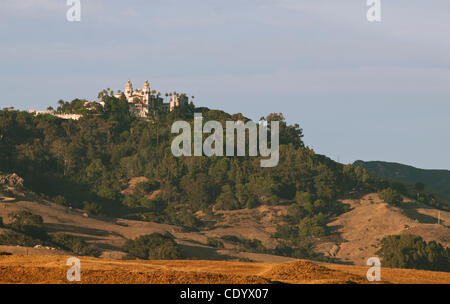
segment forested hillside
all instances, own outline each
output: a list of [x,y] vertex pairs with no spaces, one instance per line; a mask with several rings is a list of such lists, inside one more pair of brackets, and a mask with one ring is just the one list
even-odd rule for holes
[[380,161],[372,161],[368,162],[358,161],[353,164],[356,166],[360,166],[366,169],[375,176],[401,181],[408,183],[422,183],[434,190],[450,195],[450,170],[433,170],[421,169],[410,166],[397,163],[393,163]]
[[[175,120],[183,119],[192,122],[194,112],[201,112],[205,120],[247,120],[242,114],[231,115],[222,111],[205,108],[195,108],[193,104],[183,106],[168,114],[156,112],[152,121],[137,120],[129,114],[126,100],[104,95],[105,107],[85,113],[79,121],[59,119],[49,115],[34,116],[26,112],[5,109],[0,112],[0,170],[6,173],[15,172],[25,179],[25,187],[63,204],[85,209],[90,213],[138,217],[145,213],[154,220],[166,221],[186,226],[194,226],[196,220],[193,213],[199,210],[209,213],[212,209],[231,209],[250,208],[263,204],[277,205],[295,202],[296,193],[309,193],[310,203],[318,208],[302,206],[314,213],[334,213],[335,199],[352,191],[366,191],[375,187],[368,174],[361,168],[341,165],[324,156],[315,154],[313,150],[304,146],[302,130],[298,125],[286,125],[282,114],[270,114],[266,120],[280,120],[280,164],[273,168],[260,168],[259,157],[175,157],[171,154],[170,143],[174,135],[170,133],[170,127]],[[139,184],[133,195],[125,196],[121,193],[131,177],[146,176],[149,182]],[[80,101],[75,99],[72,103],[62,103],[59,110],[63,108],[76,111]],[[152,198],[148,199],[148,193],[153,193]]]
[[[194,113],[201,113],[205,121],[249,120],[240,113],[231,115],[222,111],[195,107],[192,103],[180,106],[170,113],[153,113],[149,120],[139,120],[130,114],[126,99],[104,95],[105,106],[87,110],[83,108],[84,101],[77,99],[71,102],[60,102],[57,112],[84,114],[80,120],[64,120],[48,114],[35,116],[27,112],[5,109],[0,112],[0,170],[2,174],[15,173],[23,178],[23,190],[55,203],[74,208],[98,217],[138,220],[179,226],[188,231],[206,231],[216,224],[221,210],[252,209],[262,205],[287,207],[283,220],[271,237],[276,240],[275,247],[266,247],[259,239],[225,235],[220,239],[211,237],[207,241],[208,246],[222,249],[224,241],[243,251],[322,260],[326,258],[314,251],[316,240],[326,237],[339,241],[339,237],[327,224],[339,215],[349,211],[349,206],[339,200],[348,197],[359,197],[366,193],[378,191],[385,202],[397,207],[402,202],[402,195],[419,198],[422,202],[440,208],[444,208],[436,198],[426,193],[409,193],[403,184],[373,178],[361,166],[343,165],[315,152],[304,144],[302,130],[299,125],[288,125],[281,113],[273,113],[264,118],[267,122],[280,120],[280,158],[278,166],[262,169],[259,157],[173,157],[170,146],[172,139],[177,135],[170,132],[173,122],[181,119],[193,123]],[[10,223],[4,227],[14,230],[13,234],[5,234],[1,243],[14,245],[24,232]],[[131,256],[136,256],[133,250],[144,250],[148,244],[137,240],[127,242],[125,250]],[[174,241],[164,237],[152,236],[157,244],[163,243],[174,250],[174,256],[179,256]],[[61,239],[49,237],[48,244],[61,244]],[[39,243],[44,239],[29,239],[29,243]],[[2,191],[8,193],[8,187],[3,186]]]
[[369,174],[375,177],[409,184],[421,191],[426,190],[439,194],[449,203],[450,201],[450,170],[433,170],[421,169],[406,165],[397,163],[378,161],[373,161],[367,162],[361,161],[357,161],[352,165],[359,166],[367,170]]

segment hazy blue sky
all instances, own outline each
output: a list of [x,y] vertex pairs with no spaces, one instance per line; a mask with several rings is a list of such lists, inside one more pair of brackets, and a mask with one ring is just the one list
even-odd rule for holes
[[382,23],[369,23],[366,19],[366,0],[177,0],[82,0],[82,21],[70,23],[66,19],[66,0],[0,0],[0,107],[13,106],[20,109],[43,109],[60,99],[71,100],[77,97],[94,99],[102,88],[123,89],[127,79],[131,79],[135,87],[141,87],[147,78],[152,88],[164,92],[174,90],[196,96],[196,104],[221,109],[232,113],[241,112],[254,119],[272,112],[283,112],[290,123],[299,123],[304,130],[306,143],[317,151],[341,162],[352,162],[357,159],[395,161],[425,168],[450,168],[450,0],[382,0]]

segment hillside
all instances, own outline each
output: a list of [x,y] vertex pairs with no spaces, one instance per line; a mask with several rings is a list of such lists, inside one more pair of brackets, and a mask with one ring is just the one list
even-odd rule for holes
[[[335,219],[327,225],[335,229],[339,234],[341,238],[339,241],[327,242],[323,242],[319,247],[323,253],[336,258],[342,262],[346,262],[357,265],[364,265],[368,258],[373,256],[377,256],[376,252],[379,248],[379,242],[385,235],[407,234],[420,235],[427,241],[436,241],[450,248],[450,212],[441,211],[415,201],[406,199],[400,206],[392,206],[380,199],[377,194],[368,194],[360,199],[354,200],[345,200],[343,201],[351,206],[351,210],[335,218]],[[440,216],[440,224],[437,224],[438,220],[438,216]]]
[[[277,263],[301,259],[332,263],[364,264],[365,259],[374,255],[381,239],[390,235],[410,233],[439,243],[430,245],[431,254],[425,257],[421,269],[446,270],[449,241],[448,214],[441,208],[441,223],[437,225],[436,215],[438,210],[430,206],[441,206],[436,199],[425,194],[417,199],[429,204],[415,203],[415,195],[404,195],[404,203],[384,202],[376,194],[385,189],[396,197],[394,188],[399,186],[376,178],[359,166],[343,165],[315,152],[302,142],[303,132],[299,125],[288,125],[280,112],[266,116],[266,122],[280,121],[280,158],[277,166],[265,169],[260,166],[261,157],[205,157],[175,157],[169,149],[174,136],[170,130],[173,122],[182,119],[193,124],[193,113],[202,113],[205,120],[229,121],[248,120],[241,114],[229,114],[221,111],[184,104],[169,113],[159,112],[153,120],[140,120],[130,114],[126,101],[110,96],[103,96],[105,106],[94,113],[86,113],[78,121],[64,120],[48,115],[38,115],[5,109],[0,114],[0,251],[28,255],[64,255],[93,256],[108,259],[186,259]],[[438,256],[437,261],[428,257]]]
[[[271,239],[277,223],[282,221],[283,207],[272,207],[262,206],[252,210],[217,211],[217,220],[213,226],[197,231],[187,231],[181,227],[171,225],[145,221],[130,220],[121,218],[97,217],[87,216],[83,211],[62,206],[43,200],[27,200],[22,197],[5,197],[0,194],[0,217],[4,219],[5,224],[9,223],[8,214],[18,211],[28,211],[43,217],[45,227],[51,235],[59,233],[64,233],[78,237],[97,247],[101,252],[101,257],[120,259],[126,255],[122,248],[127,239],[133,239],[139,236],[154,233],[161,233],[170,232],[181,247],[184,257],[188,259],[237,260],[244,258],[257,261],[270,262],[288,261],[290,258],[261,253],[249,252],[242,250],[237,250],[238,244],[223,240],[224,248],[216,248],[207,244],[208,238],[218,238],[229,235],[261,240],[266,247],[273,247],[275,240]],[[16,254],[28,254],[32,255],[47,254],[67,254],[67,251],[38,249],[21,246],[0,245],[0,251],[10,252]]]
[[[29,113],[5,109],[0,113],[0,176],[8,177],[0,185],[5,197],[14,197],[14,191],[23,191],[22,196],[15,196],[19,204],[41,204],[31,211],[42,217],[45,226],[37,228],[46,239],[30,239],[20,235],[6,235],[5,244],[47,244],[82,242],[73,238],[53,240],[57,231],[68,232],[67,225],[47,216],[59,208],[68,208],[68,215],[62,217],[68,222],[74,221],[72,211],[109,221],[121,218],[118,226],[135,225],[172,228],[194,236],[202,231],[209,231],[206,237],[197,236],[203,242],[205,238],[226,250],[226,246],[236,247],[240,251],[300,258],[323,259],[313,251],[314,238],[329,235],[326,225],[333,217],[345,211],[345,206],[336,199],[356,191],[363,192],[377,189],[376,181],[360,168],[337,163],[305,146],[302,140],[303,132],[298,124],[288,125],[281,113],[272,113],[265,118],[267,122],[279,121],[280,160],[276,167],[262,168],[260,164],[261,156],[193,157],[175,157],[170,150],[172,138],[171,127],[175,121],[184,120],[192,124],[194,113],[201,113],[204,120],[229,121],[248,121],[241,113],[229,114],[219,110],[195,107],[192,103],[181,105],[171,112],[156,113],[154,119],[142,120],[132,115],[125,100],[106,95],[102,97],[105,105],[94,112],[87,112],[78,120],[65,120],[49,115],[33,115]],[[286,241],[273,240],[279,224],[304,227],[305,231]],[[59,206],[39,213],[41,206],[54,203]],[[22,181],[17,188],[10,176],[20,176]],[[121,235],[125,239],[134,239],[136,234]],[[10,212],[5,211],[3,217],[6,223]],[[170,229],[155,229],[148,231],[162,232]],[[100,230],[93,240],[103,237]],[[247,231],[247,236],[240,236],[240,231]],[[117,249],[118,239],[111,246]],[[107,238],[119,238],[113,234]],[[191,256],[189,249],[184,255]],[[78,232],[77,237],[86,237]]]
[[[215,212],[215,220],[212,224],[197,231],[188,231],[178,226],[145,221],[141,221],[118,218],[87,216],[82,210],[61,206],[45,200],[32,200],[21,196],[7,197],[0,195],[0,216],[8,224],[8,214],[17,211],[28,211],[42,216],[44,223],[50,234],[65,233],[78,237],[97,247],[101,252],[101,258],[120,259],[126,255],[122,247],[127,239],[131,239],[156,232],[161,233],[170,232],[181,247],[184,258],[189,259],[225,260],[233,261],[246,260],[269,263],[287,262],[294,259],[279,254],[261,251],[251,247],[244,247],[223,237],[232,236],[249,240],[258,240],[266,249],[275,248],[281,240],[273,237],[278,225],[286,223],[285,215],[289,212],[287,206],[261,206],[257,208]],[[450,212],[440,211],[425,205],[407,199],[398,207],[391,206],[378,198],[377,194],[371,193],[360,199],[347,199],[342,202],[350,206],[349,210],[332,219],[327,225],[335,233],[315,240],[315,252],[331,259],[337,263],[347,263],[364,266],[367,258],[376,255],[380,240],[385,236],[395,234],[413,234],[422,236],[427,241],[434,240],[449,248],[450,244]],[[0,245],[0,251],[8,252],[19,255],[67,255],[69,251],[48,249],[41,244],[40,248],[20,246]],[[218,248],[207,242],[210,238],[218,240],[223,244],[223,248]],[[438,211],[440,213],[441,225],[437,224]],[[206,216],[199,214],[199,219]]]
[[352,165],[359,166],[365,169],[372,175],[381,178],[398,181],[411,184],[420,183],[424,183],[426,187],[432,190],[446,195],[450,197],[450,170],[435,170],[421,169],[406,165],[397,163],[378,161],[372,161],[366,162],[358,160]]

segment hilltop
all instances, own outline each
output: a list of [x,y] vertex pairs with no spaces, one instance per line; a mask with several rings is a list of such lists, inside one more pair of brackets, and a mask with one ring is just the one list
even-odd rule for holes
[[431,190],[445,195],[450,198],[450,170],[437,170],[421,169],[406,165],[397,163],[378,161],[363,162],[359,160],[352,165],[359,166],[367,170],[372,175],[377,177],[410,184],[414,185],[417,183],[423,183],[425,187]]

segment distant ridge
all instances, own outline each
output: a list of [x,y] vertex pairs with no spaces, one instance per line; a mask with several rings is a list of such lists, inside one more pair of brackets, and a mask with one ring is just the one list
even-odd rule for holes
[[446,195],[450,195],[450,170],[439,170],[421,169],[411,166],[398,163],[379,161],[371,161],[367,162],[358,160],[353,163],[354,166],[359,166],[366,169],[371,175],[382,178],[413,184],[420,182],[424,183],[427,188],[441,193]]

